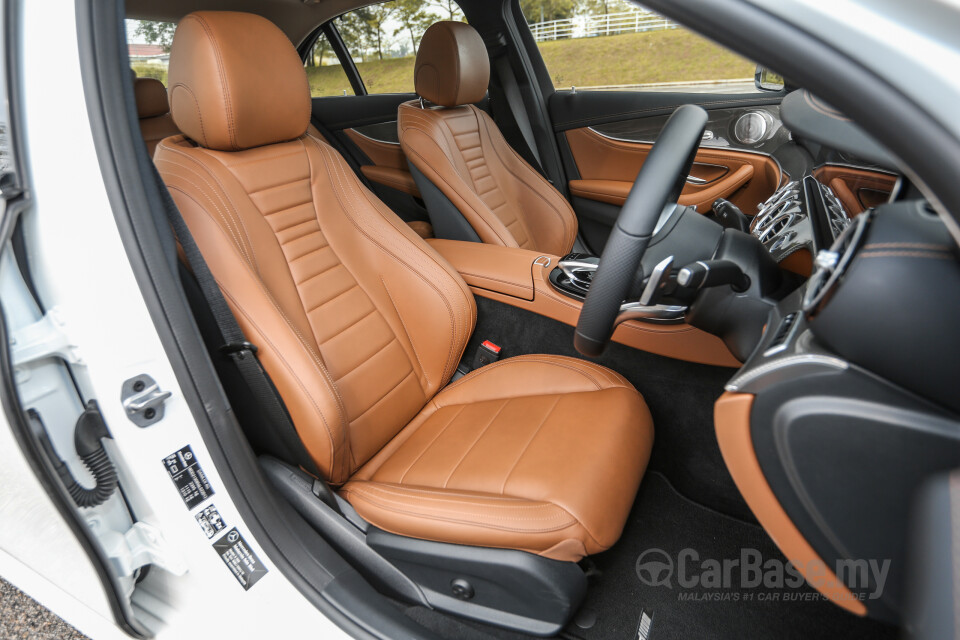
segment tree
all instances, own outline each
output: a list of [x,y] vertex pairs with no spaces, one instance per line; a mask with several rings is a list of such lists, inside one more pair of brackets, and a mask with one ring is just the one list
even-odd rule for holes
[[392,3],[396,9],[396,17],[400,24],[393,32],[395,37],[402,32],[406,32],[410,39],[413,53],[416,54],[419,42],[424,32],[435,20],[435,15],[427,11],[423,0],[396,0]]
[[135,35],[142,37],[150,44],[160,44],[165,52],[169,53],[176,27],[175,23],[152,21],[139,21],[138,25],[135,31]]
[[586,15],[594,16],[599,15],[607,15],[611,13],[625,12],[636,8],[635,5],[631,5],[626,3],[621,0],[579,0],[576,12]]
[[457,21],[464,21],[464,17],[461,9],[455,0],[432,0],[429,5],[439,10],[441,15],[440,16],[442,20]]
[[529,23],[536,23],[570,18],[574,15],[576,7],[576,0],[521,0],[520,4],[523,14]]
[[395,12],[397,8],[394,2],[374,5],[368,9],[370,15],[367,21],[369,32],[373,37],[379,61],[383,59],[383,48],[385,37],[384,27],[387,22]]
[[339,32],[349,53],[353,55],[359,53],[361,60],[365,62],[367,51],[370,47],[370,23],[372,16],[369,8],[360,8],[345,14],[336,20],[336,25]]
[[329,46],[326,36],[321,33],[313,45],[307,57],[306,66],[311,67],[323,66],[326,53]]

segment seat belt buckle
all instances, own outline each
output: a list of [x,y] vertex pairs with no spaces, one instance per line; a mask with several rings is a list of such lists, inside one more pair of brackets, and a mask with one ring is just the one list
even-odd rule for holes
[[474,360],[473,369],[477,369],[481,367],[499,360],[501,353],[501,347],[488,340],[484,340],[478,348]]
[[220,347],[220,352],[225,355],[242,359],[246,356],[247,353],[253,355],[257,353],[258,349],[256,345],[246,341],[229,343],[228,343]]

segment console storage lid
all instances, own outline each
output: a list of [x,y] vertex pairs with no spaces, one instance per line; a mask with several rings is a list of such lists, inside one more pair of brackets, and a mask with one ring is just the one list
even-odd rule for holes
[[429,239],[428,243],[456,269],[470,286],[495,292],[529,301],[534,300],[534,286],[532,266],[539,257],[543,263],[548,257],[554,265],[558,258],[537,252],[516,248],[472,242],[436,239]]

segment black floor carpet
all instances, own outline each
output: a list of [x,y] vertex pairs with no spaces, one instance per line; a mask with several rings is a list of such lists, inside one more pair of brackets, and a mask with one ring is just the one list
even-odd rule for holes
[[[678,554],[686,548],[697,552],[700,562],[687,562],[684,580],[703,574],[696,568],[708,566],[705,560],[727,561],[739,559],[743,549],[756,550],[764,562],[772,560],[783,563],[784,558],[762,528],[693,503],[677,493],[663,475],[653,471],[645,477],[622,538],[612,550],[592,557],[588,594],[576,617],[558,637],[567,640],[636,640],[642,612],[653,618],[646,640],[701,639],[859,639],[882,640],[899,636],[896,628],[849,614],[824,598],[806,584],[791,588],[744,587],[737,568],[731,571],[730,587],[705,588],[701,586],[685,588],[678,583]],[[470,640],[520,640],[529,637],[417,607],[407,608],[406,614],[443,637]],[[639,579],[636,566],[642,554],[645,560],[667,561],[672,567],[654,578],[668,583],[652,587]]]
[[[694,576],[710,577],[698,569],[711,566],[705,560],[730,561],[740,559],[742,549],[756,550],[764,560],[786,561],[762,528],[703,507],[680,496],[660,473],[647,473],[622,537],[612,550],[591,558],[597,568],[585,601],[566,635],[591,640],[635,640],[642,611],[653,617],[649,640],[704,638],[848,638],[896,638],[897,629],[851,615],[825,599],[807,585],[774,589],[761,586],[750,588],[740,581],[740,569],[732,569],[729,587],[708,588],[701,586],[684,588],[679,583],[678,554],[686,548],[697,552],[700,562],[687,561],[683,579],[687,585]],[[641,581],[637,569],[638,560],[643,553],[645,569],[649,560],[669,563],[652,581],[668,583],[651,586]],[[576,624],[585,620],[594,622],[586,630]],[[650,572],[640,572],[651,582]]]

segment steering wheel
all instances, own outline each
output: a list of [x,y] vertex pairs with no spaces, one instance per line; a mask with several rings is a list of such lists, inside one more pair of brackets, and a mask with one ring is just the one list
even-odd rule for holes
[[579,352],[587,356],[600,356],[612,335],[621,306],[633,285],[644,254],[665,207],[677,202],[699,146],[708,117],[705,110],[695,105],[684,105],[674,110],[653,146],[622,208],[604,249],[581,310],[574,337],[574,345]]

